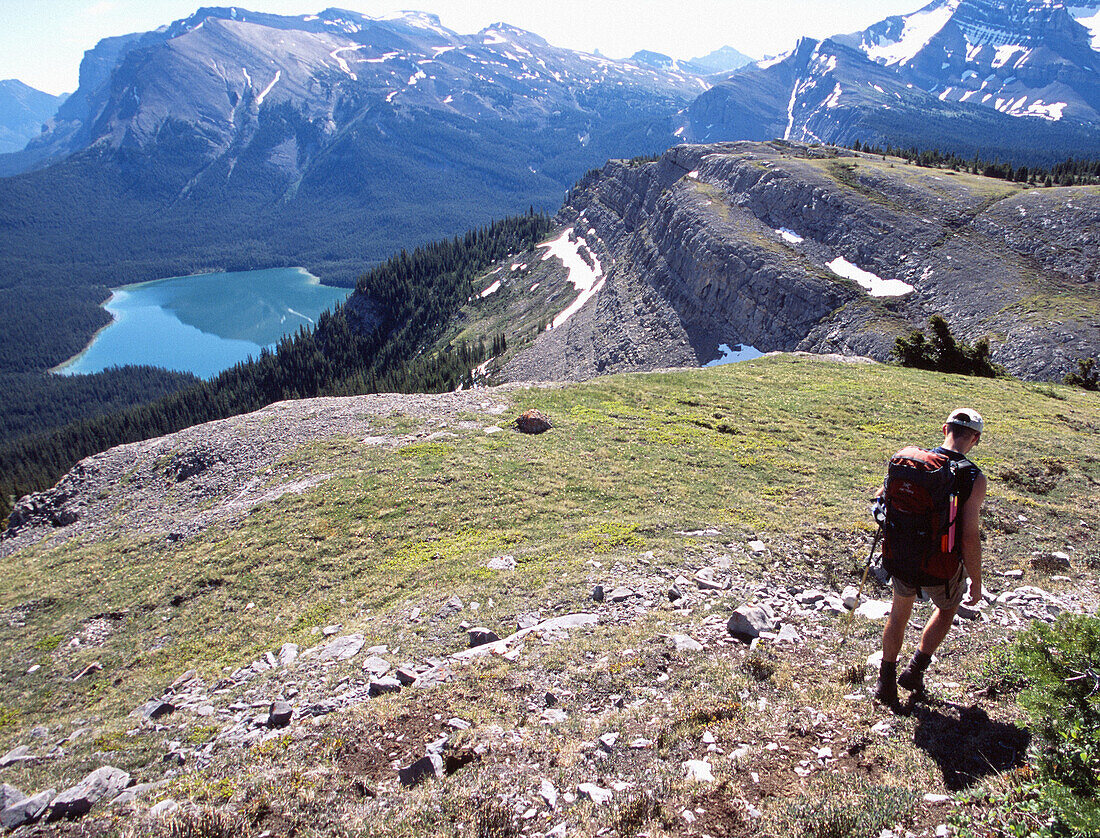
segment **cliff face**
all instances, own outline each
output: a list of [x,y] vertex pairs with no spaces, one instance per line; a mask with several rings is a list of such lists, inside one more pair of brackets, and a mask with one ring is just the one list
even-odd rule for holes
[[[614,161],[576,186],[559,217],[599,260],[606,277],[601,291],[576,316],[544,333],[505,366],[506,378],[573,378],[624,370],[702,364],[719,357],[718,345],[748,344],[764,351],[800,349],[887,358],[897,336],[924,325],[932,314],[944,314],[957,336],[969,341],[989,335],[995,360],[1016,375],[1032,379],[1060,378],[1082,358],[1100,355],[1097,240],[1100,236],[1100,188],[1037,189],[955,172],[920,168],[872,156],[778,143],[681,146],[650,163]],[[901,296],[875,296],[847,275],[879,288],[879,280],[904,282],[914,290]]]

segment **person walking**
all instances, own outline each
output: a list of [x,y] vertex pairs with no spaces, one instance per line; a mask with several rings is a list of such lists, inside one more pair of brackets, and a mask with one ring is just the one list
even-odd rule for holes
[[[951,578],[945,580],[922,573],[910,581],[903,581],[894,571],[892,605],[883,634],[880,670],[873,694],[877,700],[891,707],[898,705],[898,685],[916,695],[924,691],[924,674],[935,652],[947,635],[964,595],[963,576],[969,577],[969,594],[966,605],[976,606],[982,597],[982,559],[979,526],[981,508],[986,495],[987,477],[965,456],[979,443],[984,426],[983,418],[974,410],[963,408],[952,411],[943,427],[944,441],[932,453],[953,460],[954,484],[953,491],[957,499],[954,537],[946,556],[958,566]],[[919,590],[923,591],[936,607],[922,632],[918,648],[903,671],[897,674],[897,664],[914,603]],[[888,489],[890,479],[877,495],[881,498]],[[890,548],[888,528],[886,554]],[[887,504],[887,522],[891,513]],[[888,554],[885,566],[890,570]]]

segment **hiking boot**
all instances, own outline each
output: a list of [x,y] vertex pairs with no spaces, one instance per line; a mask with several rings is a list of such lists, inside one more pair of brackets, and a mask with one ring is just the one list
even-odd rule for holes
[[879,677],[876,681],[873,691],[873,697],[878,701],[886,706],[893,707],[899,703],[899,698],[897,690],[897,682],[888,677],[885,679],[881,673]]
[[873,696],[877,701],[890,707],[895,707],[899,703],[896,678],[896,661],[892,662],[882,662],[880,666],[879,675],[873,690]]
[[924,693],[925,689],[924,680],[924,672],[931,661],[931,656],[917,652],[897,678],[897,684],[905,689],[915,693]]

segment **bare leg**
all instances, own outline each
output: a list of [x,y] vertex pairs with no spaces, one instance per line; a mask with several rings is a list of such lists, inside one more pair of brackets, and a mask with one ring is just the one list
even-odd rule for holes
[[[923,630],[919,648],[922,653],[931,656],[942,642],[951,628],[957,608],[946,611],[937,608]],[[886,628],[889,629],[889,622]]]
[[[887,619],[882,641],[883,661],[888,662],[896,662],[904,641],[904,637],[916,596],[902,597],[895,593],[893,597],[891,611]],[[946,628],[937,641],[937,645],[942,640],[946,633]],[[951,619],[947,620],[947,628],[951,626]]]

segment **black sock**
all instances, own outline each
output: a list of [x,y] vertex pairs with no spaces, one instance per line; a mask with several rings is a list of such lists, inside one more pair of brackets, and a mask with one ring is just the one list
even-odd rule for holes
[[889,662],[885,661],[880,661],[880,667],[879,678],[884,681],[896,681],[897,667],[897,661],[893,661]]
[[919,651],[917,651],[913,656],[909,666],[909,668],[915,671],[922,672],[927,669],[932,661],[932,656]]

